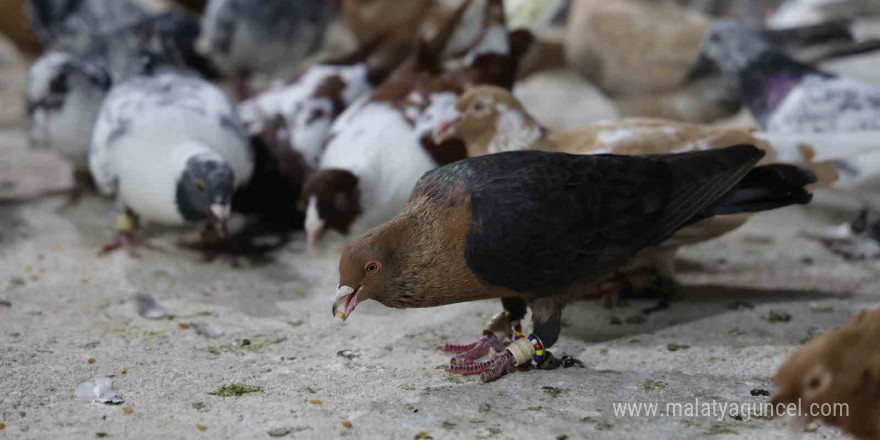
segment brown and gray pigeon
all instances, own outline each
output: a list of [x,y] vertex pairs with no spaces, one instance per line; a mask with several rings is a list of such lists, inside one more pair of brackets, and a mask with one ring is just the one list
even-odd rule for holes
[[717,150],[657,156],[576,155],[531,151],[509,152],[458,161],[425,174],[402,212],[392,220],[363,234],[344,249],[340,262],[340,278],[332,313],[344,321],[360,302],[371,299],[394,308],[428,307],[501,297],[507,315],[485,336],[499,344],[510,335],[510,323],[523,319],[527,307],[532,310],[533,334],[515,340],[500,356],[486,362],[453,364],[450,370],[467,374],[482,373],[482,381],[495,380],[511,367],[534,361],[543,368],[554,363],[548,351],[559,337],[561,313],[566,303],[577,297],[599,295],[606,284],[644,249],[664,242],[686,225],[714,216],[769,210],[788,205],[809,203],[812,195],[802,188],[815,180],[814,174],[789,165],[756,166],[765,153],[748,144]]

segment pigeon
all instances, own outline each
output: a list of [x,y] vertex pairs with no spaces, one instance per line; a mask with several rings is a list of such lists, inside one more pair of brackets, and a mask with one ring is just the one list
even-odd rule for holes
[[371,299],[393,308],[429,307],[500,297],[511,322],[522,320],[528,306],[532,313],[533,334],[513,341],[502,355],[490,361],[454,363],[449,371],[468,374],[481,373],[483,382],[497,379],[509,368],[534,361],[540,366],[553,357],[546,352],[559,337],[561,312],[567,302],[577,297],[597,295],[612,278],[639,253],[673,238],[679,229],[709,217],[762,211],[810,201],[811,195],[803,186],[816,181],[812,173],[789,165],[755,166],[765,154],[750,144],[715,150],[655,156],[577,155],[531,151],[508,152],[466,159],[431,171],[420,180],[404,210],[388,222],[364,233],[344,248],[339,265],[339,281],[332,314],[345,321],[360,302]]
[[108,252],[124,246],[138,245],[132,235],[140,219],[166,225],[180,225],[213,221],[222,233],[230,215],[230,201],[236,189],[250,180],[254,166],[253,153],[246,133],[232,105],[220,90],[195,74],[172,67],[160,67],[151,75],[137,76],[113,87],[103,104],[93,135],[89,157],[90,170],[101,194],[116,196],[120,213],[116,227],[118,233],[115,241],[103,249]]
[[486,85],[471,88],[457,100],[456,105],[434,129],[435,143],[455,139],[463,141],[470,157],[508,151],[531,150],[553,151],[577,154],[622,154],[626,155],[676,153],[721,148],[740,143],[753,144],[766,152],[765,162],[784,162],[807,166],[822,177],[826,184],[835,181],[837,174],[829,162],[874,151],[874,143],[867,140],[840,147],[828,136],[809,133],[800,134],[768,133],[747,129],[718,128],[705,125],[650,118],[627,118],[616,121],[598,121],[570,131],[556,132],[548,129],[538,122],[515,96],[503,88]]
[[26,15],[40,42],[46,48],[61,49],[78,54],[88,53],[103,42],[104,37],[135,25],[149,19],[151,12],[133,0],[30,0],[25,9]]
[[[880,375],[875,347],[880,334],[880,309],[859,313],[848,322],[806,343],[780,367],[775,376],[777,390],[772,399],[773,407],[786,408],[793,404],[803,408],[804,414],[789,414],[778,410],[779,415],[785,414],[792,429],[802,431],[811,420],[817,419],[830,425],[838,427],[853,437],[866,440],[880,437],[879,408],[876,387],[880,386]],[[812,407],[827,412],[809,416]],[[833,408],[838,414],[832,414]]]
[[[880,132],[880,87],[856,81],[819,70],[798,62],[775,50],[756,33],[735,21],[720,21],[713,24],[703,50],[739,88],[744,101],[762,130],[770,134],[819,134],[835,140],[827,148],[844,149],[856,143],[875,142]],[[876,208],[880,191],[880,152],[875,148],[873,152],[844,157],[834,164],[841,177],[835,187],[858,199],[861,205]]]
[[27,86],[27,104],[30,123],[30,136],[33,146],[51,148],[72,163],[77,171],[88,172],[88,155],[92,131],[104,99],[111,85],[111,77],[102,61],[80,58],[70,53],[59,51],[49,51],[36,60],[31,66]]
[[[349,107],[336,121],[331,131],[330,140],[320,162],[319,171],[309,179],[303,190],[302,204],[306,209],[306,229],[309,242],[313,247],[326,231],[332,230],[345,235],[355,235],[392,218],[404,205],[418,179],[429,169],[466,157],[464,150],[453,145],[434,145],[430,132],[441,116],[452,108],[457,97],[468,84],[495,84],[510,88],[515,80],[517,60],[529,43],[528,33],[515,33],[509,38],[504,22],[501,1],[491,0],[482,5],[476,2],[464,4],[443,30],[428,43],[423,44],[373,93]],[[443,70],[438,61],[462,17],[467,15],[467,9],[482,6],[487,12],[483,39],[466,55],[461,69]]]
[[207,56],[225,73],[234,75],[238,83],[239,93],[246,97],[245,81],[251,73],[261,73],[274,74],[285,68],[295,67],[307,57],[317,52],[322,44],[326,28],[332,17],[332,1],[294,0],[211,0],[203,17],[202,34],[197,46],[202,53]]

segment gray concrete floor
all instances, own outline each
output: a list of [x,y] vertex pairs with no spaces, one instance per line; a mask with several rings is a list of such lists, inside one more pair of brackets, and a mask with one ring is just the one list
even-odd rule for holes
[[[639,323],[640,310],[657,302],[652,300],[630,301],[628,306],[608,310],[588,301],[570,306],[565,312],[563,334],[554,352],[572,354],[587,367],[512,374],[486,386],[474,378],[448,374],[441,368],[450,358],[435,348],[443,342],[472,340],[499,305],[488,301],[426,310],[393,311],[373,302],[362,304],[347,323],[339,324],[329,313],[337,273],[333,247],[309,258],[300,237],[268,260],[233,267],[227,259],[204,262],[199,254],[174,246],[180,233],[156,231],[151,239],[165,251],[145,251],[139,260],[122,252],[99,259],[95,251],[111,237],[112,202],[89,195],[70,207],[62,195],[34,202],[0,206],[0,298],[12,306],[0,305],[0,433],[0,439],[86,439],[105,434],[113,438],[230,438],[261,439],[290,430],[287,438],[411,438],[572,439],[691,438],[698,437],[775,439],[789,436],[781,420],[695,417],[617,417],[612,410],[615,402],[764,402],[770,398],[750,396],[751,389],[773,390],[773,372],[806,338],[847,320],[855,311],[876,305],[879,263],[847,263],[816,244],[798,237],[797,231],[835,223],[813,209],[791,208],[757,217],[734,235],[683,251],[679,281],[685,285],[677,302]],[[75,386],[97,375],[109,375],[131,414],[119,407],[77,401]],[[177,317],[172,320],[146,320],[136,313],[132,293],[148,292]],[[207,393],[230,383],[261,386],[263,393],[223,398]],[[820,427],[802,438],[840,438],[834,428]],[[211,324],[223,334],[212,338],[198,334],[192,324]],[[764,319],[772,310],[791,314],[791,322],[771,323]],[[729,306],[739,300],[754,306],[733,310]],[[670,352],[668,344],[686,345],[690,348]],[[352,360],[338,355],[342,349],[354,352]]]

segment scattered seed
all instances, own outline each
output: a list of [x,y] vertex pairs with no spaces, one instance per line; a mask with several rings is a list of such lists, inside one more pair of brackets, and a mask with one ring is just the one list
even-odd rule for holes
[[414,440],[433,440],[434,438],[430,432],[428,431],[421,431],[416,434],[415,433]]
[[80,283],[84,285],[89,283],[89,279],[87,278],[81,278],[80,281]]
[[132,408],[128,406],[125,406],[121,408],[123,413],[126,414],[131,414],[133,413],[133,409]]
[[88,358],[87,362],[89,363],[87,364],[93,364],[97,361],[96,360],[95,358]]
[[178,322],[178,327],[185,330],[190,328],[192,326],[188,323],[184,322]]
[[196,425],[196,429],[200,431],[204,431],[207,430],[208,427],[206,425],[199,423],[197,424]]
[[449,421],[444,421],[441,423],[441,427],[448,430],[455,428],[457,426],[456,423]]
[[348,420],[343,420],[341,423],[341,424],[344,428],[351,429],[353,426],[352,422]]
[[0,430],[5,429],[6,426],[5,423],[0,423]]
[[323,403],[323,402],[320,398],[316,398],[308,401],[309,404],[316,405],[322,405]]

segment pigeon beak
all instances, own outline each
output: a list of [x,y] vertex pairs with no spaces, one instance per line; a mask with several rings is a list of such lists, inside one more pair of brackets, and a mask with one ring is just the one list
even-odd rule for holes
[[359,294],[363,288],[361,284],[356,290],[348,286],[341,286],[336,289],[336,299],[332,307],[332,313],[334,317],[339,319],[344,322],[357,306]]
[[211,213],[214,218],[219,233],[221,237],[226,237],[228,234],[228,224],[231,213],[231,209],[230,205],[212,204],[210,208]]
[[434,142],[438,145],[451,138],[455,133],[455,126],[461,119],[460,115],[453,118],[439,123],[435,127],[433,133],[433,138]]

